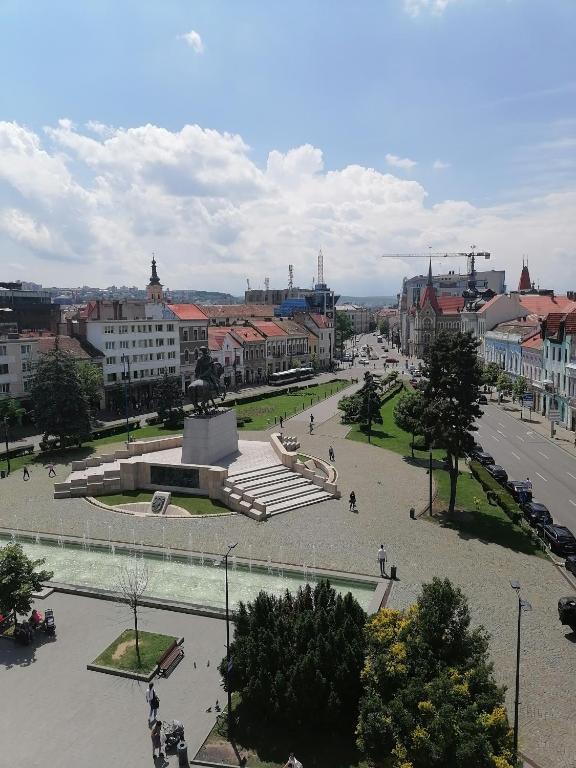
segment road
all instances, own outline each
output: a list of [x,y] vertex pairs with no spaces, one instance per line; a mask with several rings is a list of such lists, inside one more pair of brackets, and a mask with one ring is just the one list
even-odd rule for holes
[[520,421],[517,414],[511,415],[494,405],[482,406],[484,413],[479,423],[478,440],[486,451],[494,457],[495,461],[506,469],[510,479],[524,479],[528,476],[533,484],[533,498],[543,503],[549,508],[555,522],[568,526],[572,531],[576,533],[576,459],[563,449],[530,428],[530,422]]

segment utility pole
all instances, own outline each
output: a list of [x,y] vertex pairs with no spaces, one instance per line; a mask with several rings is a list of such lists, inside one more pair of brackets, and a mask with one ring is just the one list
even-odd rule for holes
[[228,558],[232,550],[236,547],[238,542],[228,545],[228,550],[224,557],[225,563],[225,603],[226,625],[226,649],[227,653],[226,676],[227,700],[227,715],[228,739],[230,740],[232,735],[233,729],[232,702],[231,693],[231,687],[229,681],[229,677],[232,667],[230,648],[229,615],[229,602],[228,579]]
[[519,710],[520,670],[521,632],[521,621],[522,611],[528,611],[532,610],[531,604],[520,596],[520,591],[521,587],[519,581],[515,580],[511,580],[510,585],[517,595],[518,601],[517,633],[516,654],[515,696],[514,705],[513,747],[513,754],[515,762],[518,760],[518,744],[519,724],[518,720]]

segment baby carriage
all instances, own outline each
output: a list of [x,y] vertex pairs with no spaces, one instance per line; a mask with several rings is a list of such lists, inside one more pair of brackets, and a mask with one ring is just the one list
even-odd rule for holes
[[44,620],[42,626],[44,632],[48,635],[54,636],[56,631],[56,626],[54,617],[53,610],[48,607],[45,611]]
[[166,752],[173,750],[175,750],[179,742],[184,740],[184,729],[183,725],[180,721],[174,720],[170,722],[163,722],[162,728],[164,736],[164,744]]

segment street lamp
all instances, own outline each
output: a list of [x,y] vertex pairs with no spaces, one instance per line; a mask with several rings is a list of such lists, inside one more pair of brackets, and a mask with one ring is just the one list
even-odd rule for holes
[[125,415],[126,420],[127,440],[128,445],[130,442],[130,435],[129,412],[129,391],[130,369],[129,355],[122,355],[124,386]]
[[522,611],[528,611],[532,610],[531,604],[520,596],[520,592],[521,586],[519,580],[511,580],[510,585],[517,595],[518,601],[517,636],[516,663],[515,695],[514,708],[513,753],[516,761],[518,757],[518,721],[519,699],[520,671],[521,628],[521,621]]
[[6,451],[7,471],[7,476],[11,475],[10,474],[11,468],[9,450],[8,422],[8,417],[4,416],[3,420]]
[[226,675],[227,701],[227,714],[228,738],[231,738],[233,728],[232,707],[231,689],[229,681],[229,676],[232,666],[230,650],[229,615],[228,573],[228,558],[232,550],[236,547],[238,542],[228,545],[228,552],[224,555],[225,567],[225,600],[226,622],[226,648],[227,652]]

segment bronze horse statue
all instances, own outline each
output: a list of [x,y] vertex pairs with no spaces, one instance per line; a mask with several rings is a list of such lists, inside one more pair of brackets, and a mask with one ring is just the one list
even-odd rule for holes
[[201,347],[201,355],[196,365],[195,374],[195,378],[188,387],[188,391],[192,402],[195,413],[201,415],[208,415],[212,410],[216,410],[217,406],[214,398],[218,396],[223,400],[226,394],[226,388],[220,381],[223,371],[222,365],[217,361],[210,359],[207,347]]

